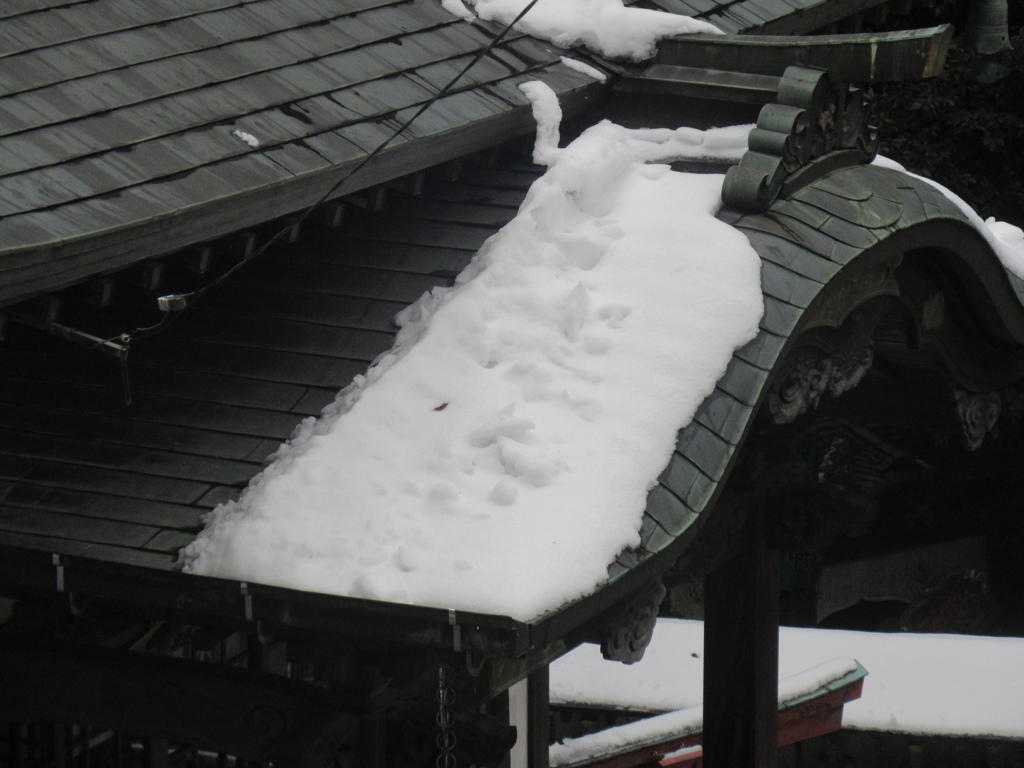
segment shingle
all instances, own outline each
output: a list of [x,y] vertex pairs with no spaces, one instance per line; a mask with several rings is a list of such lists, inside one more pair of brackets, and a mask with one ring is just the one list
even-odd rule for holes
[[822,231],[840,243],[864,250],[878,243],[880,239],[879,235],[873,230],[838,217],[833,217],[822,227]]
[[721,480],[733,452],[733,447],[712,431],[696,422],[692,422],[680,432],[676,450],[690,461],[705,474],[713,480]]
[[694,418],[700,423],[720,436],[731,444],[736,445],[739,441],[752,415],[752,408],[721,389],[716,388],[699,406]]
[[656,553],[663,549],[674,541],[675,537],[670,534],[652,517],[645,514],[643,518],[640,531],[641,547],[651,553]]
[[761,277],[763,292],[789,304],[805,308],[811,303],[821,290],[822,284],[812,280],[765,259],[762,263]]
[[803,314],[800,308],[778,300],[770,296],[764,296],[765,311],[761,323],[761,327],[776,335],[787,336],[793,331]]
[[698,514],[690,509],[676,496],[662,485],[657,485],[649,492],[647,504],[647,514],[653,519],[671,536],[678,536],[697,520]]
[[[780,217],[770,211],[761,215],[746,216],[734,225],[744,230],[749,230],[775,236],[782,245],[781,250],[788,251],[795,246],[822,256],[827,256],[831,251],[834,239],[814,228],[805,225],[789,217]],[[802,273],[802,270],[791,265],[793,258],[783,255],[779,262],[788,267]],[[814,273],[806,275],[817,280]],[[780,250],[776,248],[773,252]]]
[[768,376],[766,371],[752,365],[738,356],[734,356],[730,361],[724,374],[717,384],[719,388],[745,405],[752,406],[756,404]]
[[735,352],[736,356],[757,367],[767,371],[773,368],[787,341],[786,337],[772,334],[762,329],[753,340]]

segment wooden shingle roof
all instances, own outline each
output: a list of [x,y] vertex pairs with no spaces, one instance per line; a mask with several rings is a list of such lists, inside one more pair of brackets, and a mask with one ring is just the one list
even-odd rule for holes
[[[435,0],[308,2],[195,0],[185,3],[50,2],[0,13],[0,203],[0,305],[299,210],[321,197],[430,99],[494,39],[490,30],[451,17]],[[517,85],[541,77],[559,92],[568,114],[575,114],[604,86],[560,63],[561,49],[513,33],[482,58],[463,79],[370,165],[331,193],[337,196],[408,174],[533,130],[528,103]]]
[[[0,306],[304,209],[324,195],[342,196],[531,131],[530,107],[516,86],[538,77],[556,89],[568,118],[592,105],[607,86],[560,63],[561,49],[517,33],[510,34],[368,167],[346,180],[346,176],[494,40],[498,26],[462,21],[443,10],[438,0],[242,0],[201,0],[143,3],[130,0],[25,0],[3,4],[0,19]],[[855,10],[833,0],[647,0],[641,6],[699,17],[730,33],[803,34],[881,2],[862,0]]]
[[810,33],[885,4],[885,0],[844,0],[840,3],[829,0],[640,0],[629,4],[694,17],[710,22],[727,34],[801,35]]
[[51,555],[58,557],[69,589],[87,584],[110,597],[125,597],[138,586],[125,573],[141,574],[154,605],[181,599],[201,605],[212,593],[222,593],[214,612],[243,619],[246,600],[238,585],[175,573],[176,552],[201,529],[201,516],[220,502],[235,497],[303,418],[315,415],[394,341],[393,314],[435,285],[449,285],[487,238],[512,217],[539,168],[490,167],[466,163],[458,182],[432,177],[419,197],[393,193],[383,211],[352,211],[342,229],[310,227],[299,242],[279,245],[217,287],[159,336],[132,347],[127,369],[133,404],[127,404],[118,360],[13,323],[0,350],[0,570],[0,584],[50,588]]

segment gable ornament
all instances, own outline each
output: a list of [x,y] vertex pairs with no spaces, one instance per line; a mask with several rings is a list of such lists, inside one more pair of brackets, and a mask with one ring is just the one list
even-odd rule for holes
[[994,431],[1002,409],[1002,398],[998,392],[972,393],[958,387],[953,390],[957,414],[961,427],[961,436],[965,447],[970,451],[976,451],[982,444],[986,436]]
[[787,68],[779,84],[776,102],[764,106],[748,139],[748,149],[739,164],[729,169],[724,180],[722,198],[727,206],[741,210],[764,211],[779,197],[784,197],[838,168],[872,162],[877,152],[878,142],[875,130],[867,124],[863,92],[844,83],[833,83],[826,69],[795,65]]
[[872,337],[875,326],[893,304],[891,298],[882,296],[867,302],[852,312],[839,327],[819,326],[803,332],[779,368],[777,377],[769,389],[767,407],[772,421],[776,424],[790,423],[806,412],[815,410],[825,393],[837,397],[857,386],[874,363],[874,343]]
[[653,636],[660,606],[667,592],[663,583],[660,579],[653,582],[634,596],[630,602],[610,620],[603,630],[600,643],[602,655],[605,659],[630,664],[640,661]]

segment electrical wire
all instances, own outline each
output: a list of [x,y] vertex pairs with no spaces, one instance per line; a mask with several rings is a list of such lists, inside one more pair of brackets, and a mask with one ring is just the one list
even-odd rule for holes
[[160,299],[182,303],[182,308],[176,311],[166,311],[159,322],[111,337],[109,341],[120,340],[126,349],[134,340],[155,335],[167,329],[174,320],[211,290],[265,252],[295,227],[299,225],[330,198],[346,182],[365,167],[408,129],[423,113],[444,96],[474,67],[501,42],[519,21],[540,1],[532,0],[484,47],[478,51],[472,60],[410,117],[358,163],[346,172],[325,192],[296,218],[280,229],[251,255],[240,261],[202,287],[190,292],[165,296]]

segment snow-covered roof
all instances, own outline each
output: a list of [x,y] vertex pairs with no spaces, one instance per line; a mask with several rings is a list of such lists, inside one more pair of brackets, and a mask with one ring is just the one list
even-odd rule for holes
[[[851,729],[911,734],[987,736],[1014,739],[1024,739],[1024,724],[1020,717],[1024,701],[1018,678],[1024,666],[1024,639],[975,636],[864,632],[781,627],[779,647],[779,674],[781,679],[838,657],[853,657],[868,670],[861,698],[844,706],[843,726]],[[643,660],[633,665],[609,664],[594,646],[581,646],[551,665],[551,703],[652,712],[689,709],[701,704],[704,648],[703,622],[661,618]]]
[[[258,471],[260,458],[290,433],[297,419],[314,414],[367,363],[390,344],[389,310],[416,298],[424,289],[443,281],[464,261],[438,254],[456,235],[449,229],[398,224],[402,235],[413,229],[420,238],[437,237],[430,256],[410,267],[401,244],[389,250],[326,255],[250,267],[249,277],[224,287],[231,309],[226,322],[216,308],[198,309],[179,322],[176,333],[166,345],[133,350],[131,360],[145,372],[131,381],[154,402],[129,413],[121,410],[120,378],[109,380],[101,366],[41,350],[36,339],[2,352],[23,379],[11,384],[14,428],[26,434],[7,463],[10,486],[4,544],[44,557],[42,572],[49,579],[50,555],[67,553],[100,560],[170,570],[170,553],[192,538],[197,513],[231,497]],[[747,329],[754,338],[733,354],[728,344],[702,357],[701,379],[671,415],[651,428],[653,452],[627,472],[634,486],[632,500],[624,504],[613,530],[601,527],[602,541],[593,545],[601,565],[590,562],[579,581],[563,585],[561,594],[533,592],[520,603],[459,602],[529,618],[585,594],[599,594],[602,607],[628,596],[645,579],[671,564],[689,544],[700,516],[710,509],[783,350],[817,303],[829,294],[828,282],[869,248],[896,232],[935,222],[952,222],[976,233],[961,210],[927,184],[892,169],[856,168],[814,182],[773,207],[770,216],[737,212],[719,214],[748,237],[760,257],[761,292],[765,310],[758,328]],[[169,249],[182,245],[167,233],[202,239],[218,229],[201,230],[207,221],[192,206],[198,196],[213,196],[222,216],[220,223],[235,228],[282,213],[278,205],[299,205],[323,189],[322,182],[355,145],[361,158],[385,131],[393,110],[424,103],[427,98],[413,84],[425,80],[439,85],[462,58],[484,49],[490,37],[432,4],[400,3],[361,8],[356,17],[376,29],[363,15],[387,7],[386,21],[413,24],[381,39],[360,38],[344,59],[378,67],[357,83],[347,81],[340,90],[353,99],[358,115],[345,117],[343,129],[335,125],[338,85],[322,69],[322,61],[301,68],[302,75],[281,65],[312,90],[297,108],[290,100],[232,109],[242,116],[225,129],[224,142],[205,132],[201,144],[212,152],[201,172],[180,175],[161,165],[139,185],[117,174],[139,172],[143,163],[125,170],[119,164],[126,156],[143,157],[140,150],[151,146],[162,161],[178,162],[180,153],[164,154],[150,134],[124,137],[106,128],[122,111],[156,110],[191,92],[193,79],[178,87],[173,79],[158,80],[173,91],[123,104],[102,102],[102,98],[128,99],[127,91],[100,88],[88,95],[92,105],[70,99],[64,106],[83,114],[57,116],[47,130],[71,121],[78,127],[99,125],[95,134],[85,130],[77,137],[89,145],[67,144],[86,169],[109,161],[117,175],[89,174],[101,187],[90,188],[66,209],[83,214],[62,216],[59,227],[70,227],[96,216],[104,220],[138,214],[150,246]],[[653,202],[649,211],[624,208],[623,222],[616,221],[617,209],[601,207],[629,188],[672,189],[673,196],[685,188],[676,207],[706,214],[715,209],[713,178],[687,179],[657,163],[633,166],[634,160],[662,161],[677,153],[716,153],[720,148],[711,145],[723,134],[680,131],[632,133],[606,127],[587,140],[600,136],[610,154],[591,164],[587,152],[556,152],[551,142],[542,147],[541,160],[553,163],[553,177],[542,184],[524,210],[524,219],[492,243],[471,270],[478,278],[488,275],[501,241],[523,244],[530,228],[568,264],[564,273],[550,274],[540,288],[556,292],[548,303],[555,329],[571,348],[569,354],[556,345],[554,356],[541,360],[566,372],[565,393],[546,391],[544,376],[534,382],[539,395],[532,403],[557,402],[584,422],[593,403],[624,418],[625,399],[633,397],[636,387],[622,384],[591,398],[596,380],[604,375],[574,362],[595,360],[617,349],[616,333],[640,319],[637,309],[646,303],[634,293],[626,302],[615,303],[604,291],[627,289],[626,283],[608,275],[591,285],[589,275],[603,275],[605,259],[586,268],[595,248],[605,254],[633,254],[632,229],[623,225],[659,210]],[[513,36],[485,67],[486,73],[470,88],[451,97],[440,123],[428,119],[413,131],[410,143],[429,150],[426,156],[395,155],[381,164],[383,176],[359,181],[368,184],[415,170],[433,161],[460,156],[480,146],[526,130],[529,101],[517,86],[530,74],[540,76],[576,109],[604,87],[589,69],[562,64],[562,51],[530,38]],[[459,425],[472,451],[444,455],[428,443],[425,449],[437,472],[465,473],[467,465],[480,458],[477,499],[486,510],[558,487],[572,476],[554,432],[535,444],[540,422],[525,413],[526,404],[506,412],[509,401],[470,414],[470,420]],[[459,553],[479,541],[480,529],[467,527],[462,548],[441,534],[460,489],[443,477],[414,489],[439,511],[437,532],[429,526],[403,528],[404,511],[391,521],[364,519],[369,531],[407,540],[407,530],[417,530],[416,547],[361,551],[367,578],[345,576],[344,586],[328,585],[329,591],[385,599],[409,599],[404,607],[420,601],[443,610],[454,605],[447,593],[439,595],[429,581],[410,576],[438,566],[441,551],[458,578],[464,571]],[[151,49],[127,47],[121,53],[146,59],[121,63],[132,71],[156,61],[183,66],[197,55],[214,57],[223,65],[257,38],[286,39],[261,27],[269,20],[256,12],[262,5],[211,2],[200,23],[236,31],[245,38],[201,46],[187,56],[175,53],[149,60]],[[43,46],[67,67],[78,57],[61,58],[81,45],[88,47],[102,71],[82,73],[75,80],[103,85],[113,78],[95,43],[109,35],[136,34],[103,20],[84,37],[66,20],[89,4],[57,8],[48,19],[65,21],[44,28],[67,37]],[[38,194],[64,196],[74,185],[52,161],[37,153],[53,150],[54,144],[32,143],[32,153],[10,152],[8,161],[20,165],[4,177]],[[242,584],[194,580],[196,594],[216,583],[231,592],[230,611],[249,618],[264,604],[253,596],[274,569],[256,567]],[[444,388],[431,383],[428,396],[406,404],[421,426],[460,416],[459,407]],[[372,378],[389,366],[412,365],[412,337],[430,341],[439,313],[408,323],[397,354],[384,358]],[[43,105],[38,89],[59,94],[64,73],[53,82],[34,81],[44,71],[7,67],[4,75],[26,80],[9,97]],[[187,204],[171,231],[156,226],[151,203],[173,199]],[[301,433],[303,448],[280,450],[285,464],[301,465],[309,446],[327,442],[316,427],[305,426]],[[622,466],[591,470],[604,483],[641,455],[625,442],[605,448],[604,453],[623,458]],[[325,425],[341,412],[356,413],[370,389],[357,382],[329,412]],[[454,306],[475,290],[468,281],[451,293],[439,291],[416,308]],[[327,28],[335,30],[335,15],[324,25],[324,9],[317,6],[319,16],[300,24],[310,44],[335,45],[317,36]],[[107,229],[119,255],[130,259],[152,253],[135,243],[128,247],[128,229]],[[589,511],[588,497],[600,495],[594,476],[575,469],[582,479],[572,497],[573,504]],[[80,244],[70,232],[31,224],[17,230],[27,237],[61,237],[61,246]],[[135,125],[148,125],[165,139],[198,136],[191,128],[171,127],[151,117]],[[19,226],[37,213],[45,219],[63,205],[56,197],[34,212],[8,216],[0,226]],[[32,30],[33,13],[1,11],[2,29]],[[275,204],[269,208],[232,196],[250,181]],[[396,569],[414,589],[380,583],[371,575],[377,567]],[[723,340],[713,323],[708,329],[680,331],[689,346],[708,340]],[[729,19],[743,9],[766,4],[738,2],[705,11],[704,16]],[[4,63],[30,62],[35,38],[27,37]],[[303,571],[306,561],[316,561],[323,543],[314,536],[305,558],[292,558],[295,572]],[[541,550],[552,544],[546,528],[539,524],[523,526]],[[310,182],[296,198],[275,185],[278,177]],[[636,384],[652,367],[624,364],[625,356],[616,363],[618,372],[631,371]],[[285,542],[271,526],[264,556],[274,566],[273,550]],[[544,567],[555,568],[536,580],[545,583],[571,569],[572,560]],[[372,55],[366,48],[386,44],[404,49],[401,56]],[[991,283],[991,291],[1017,298],[1000,272]],[[577,547],[556,538],[552,554],[574,558]],[[785,3],[785,14],[800,16],[802,6],[821,8],[837,3]],[[68,421],[54,412],[53,402],[73,403],[74,418]],[[394,63],[401,75],[382,88],[378,75]],[[579,534],[608,519],[601,512],[572,529]],[[462,143],[447,120],[457,118],[473,138]],[[18,143],[34,129],[26,124],[3,138]],[[324,299],[325,295],[349,292],[341,311]],[[31,178],[49,178],[55,173],[67,182],[63,185],[30,184]],[[214,98],[203,102],[203,109],[215,110],[235,103]],[[556,193],[563,194],[557,205],[529,206]],[[662,271],[674,269],[676,263],[654,258],[650,263]],[[11,194],[6,198],[11,205],[24,206],[32,198]],[[613,180],[617,186],[605,189],[582,183],[587,179],[599,182]],[[674,211],[654,216],[659,227],[678,215]],[[338,535],[347,546],[360,540],[348,530]],[[487,333],[499,325],[481,309]],[[693,296],[693,284],[680,285],[677,296]],[[679,362],[670,354],[667,376],[685,376],[671,367]],[[653,324],[662,334],[678,317],[666,315],[665,325]],[[491,348],[485,345],[476,357],[487,365]],[[426,59],[412,65],[403,56],[415,52]],[[408,95],[404,83],[422,99],[394,102]],[[434,554],[424,560],[417,548],[426,543]],[[324,470],[317,466],[310,475],[317,487]],[[410,491],[400,485],[384,488],[389,495]],[[711,295],[700,293],[693,305],[705,306]],[[999,239],[1012,242],[1018,234],[1005,229]],[[119,431],[108,433],[95,426],[116,423]],[[422,599],[409,596],[422,586],[430,595]],[[138,31],[169,20],[150,18]],[[208,86],[219,92],[232,90],[219,81]],[[531,573],[529,559],[513,576]],[[277,83],[281,70],[259,78]],[[659,454],[664,468],[659,477],[653,454]],[[227,24],[239,14],[252,24]],[[247,75],[231,80],[232,88],[249,81]],[[118,149],[97,143],[114,136]],[[487,536],[503,541],[500,525]],[[224,507],[217,520],[227,522],[231,513]],[[51,561],[54,569],[67,567],[58,557]],[[696,224],[677,241],[686,244]],[[734,18],[721,28],[735,30],[738,23]],[[667,194],[654,202],[660,207],[672,198]],[[728,256],[737,254],[730,243],[722,249]],[[736,232],[723,229],[722,244]],[[664,0],[663,4],[679,9],[680,2]],[[492,107],[503,117],[492,123]],[[648,366],[667,346],[645,360]],[[288,94],[300,86],[288,80]],[[320,589],[303,580],[302,589]],[[516,265],[530,272],[529,260]],[[601,498],[613,505],[622,497]],[[703,312],[702,320],[712,320],[713,313]],[[710,263],[708,276],[721,265]],[[41,424],[47,439],[36,436]],[[578,624],[593,612],[572,619]],[[176,581],[173,589],[190,590]],[[543,373],[543,364],[528,370]],[[506,337],[494,349],[505,349]],[[365,247],[356,233],[357,249]],[[427,401],[428,409],[412,408]],[[729,344],[741,343],[740,333]],[[509,369],[523,361],[509,361]]]
[[[665,160],[711,156],[746,131],[626,130],[605,121],[559,149],[557,96],[541,84],[528,85],[539,126],[534,158],[550,169],[531,189],[516,218],[487,243],[450,291],[433,291],[399,317],[404,327],[393,350],[347,388],[317,422],[307,420],[239,500],[215,509],[200,537],[182,552],[186,572],[326,593],[535,620],[589,595],[640,564],[675,550],[716,493],[779,356],[832,275],[887,232],[939,217],[982,231],[1010,251],[1024,251],[1024,237],[1007,244],[940,190],[891,167],[861,166],[811,182],[763,215],[723,212],[748,238],[719,221],[723,176],[672,172]],[[786,247],[768,247],[782,230]]]
[[[704,723],[703,705],[699,703],[683,707],[552,744],[548,752],[551,766],[569,768],[573,766],[601,765],[630,754],[648,756],[651,750],[664,755],[678,755],[675,745],[684,744],[688,746],[699,744]],[[840,714],[851,699],[856,699],[867,671],[857,660],[847,657],[838,657],[814,663],[795,673],[783,675],[778,682],[778,707],[780,711],[780,725],[783,717],[791,722],[814,711],[823,714],[835,708]],[[793,709],[813,701],[811,712],[797,714]],[[610,704],[591,705],[611,709],[624,709]],[[600,677],[601,670],[591,669],[590,673]],[[664,682],[677,681],[678,677],[666,677]],[[825,701],[830,694],[835,694],[835,701]],[[805,729],[801,739],[809,738]],[[645,762],[655,762],[653,755]],[[698,689],[703,682],[698,678]]]
[[746,130],[628,130],[606,122],[589,129],[566,148],[557,148],[558,110],[555,93],[539,83],[532,84],[539,124],[536,158],[551,167],[532,187],[515,218],[488,242],[450,290],[434,290],[401,314],[397,345],[343,393],[318,421],[305,423],[239,500],[215,510],[201,536],[182,553],[186,572],[321,592],[532,619],[597,590],[619,552],[637,546],[648,494],[675,448],[676,434],[713,390],[735,350],[755,336],[762,311],[759,260],[743,235],[714,217],[721,204],[722,175],[674,173],[665,160],[742,152]]

